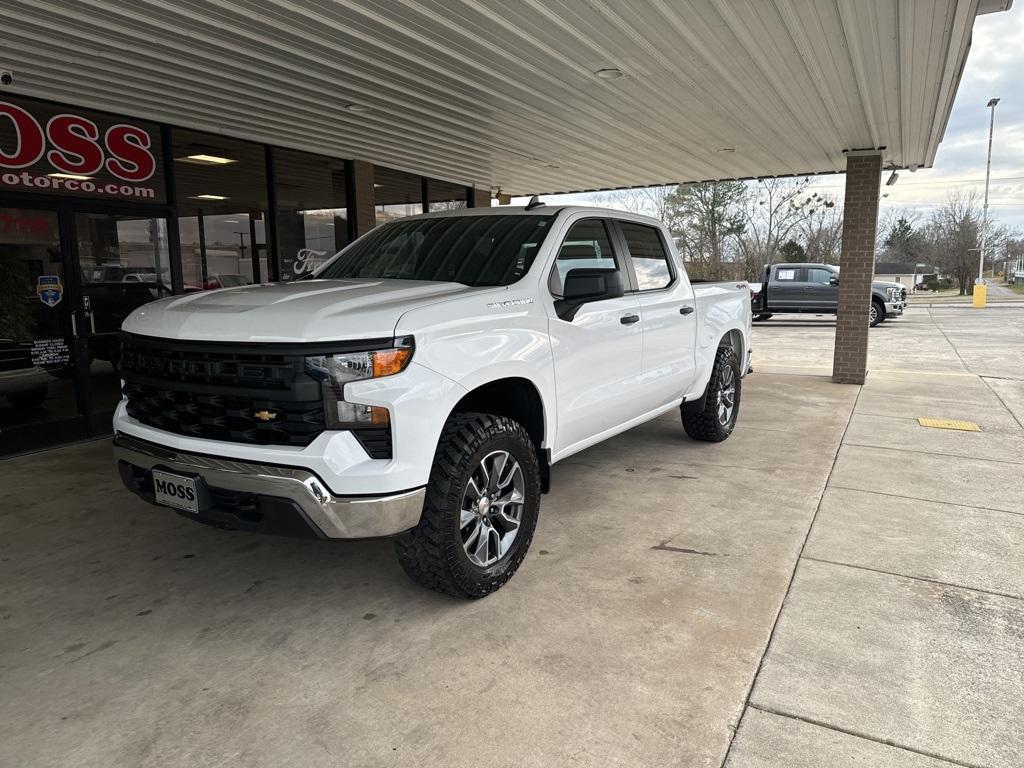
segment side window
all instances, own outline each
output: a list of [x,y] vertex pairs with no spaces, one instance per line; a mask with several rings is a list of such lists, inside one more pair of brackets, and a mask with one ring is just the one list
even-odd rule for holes
[[824,285],[829,285],[831,279],[833,274],[830,270],[812,267],[808,269],[808,277],[807,282]]
[[562,243],[557,256],[554,268],[549,279],[549,289],[554,296],[561,296],[565,275],[572,269],[583,268],[616,270],[617,265],[604,221],[600,219],[586,219],[573,224]]
[[777,268],[775,278],[777,281],[788,282],[795,282],[799,280],[799,276],[800,270],[797,268]]
[[673,281],[672,272],[669,265],[669,258],[657,229],[652,227],[621,221],[619,223],[626,242],[640,291],[654,290],[666,287]]

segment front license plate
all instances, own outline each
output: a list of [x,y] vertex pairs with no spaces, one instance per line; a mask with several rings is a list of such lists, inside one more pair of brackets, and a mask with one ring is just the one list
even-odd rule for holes
[[199,502],[196,482],[195,478],[153,469],[152,474],[156,503],[194,513],[199,513]]

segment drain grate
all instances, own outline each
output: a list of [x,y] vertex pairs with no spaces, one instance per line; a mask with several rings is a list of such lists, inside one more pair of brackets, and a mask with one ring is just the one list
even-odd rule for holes
[[948,419],[920,418],[919,416],[918,421],[921,426],[931,428],[977,432],[981,432],[980,428],[977,423],[968,421]]

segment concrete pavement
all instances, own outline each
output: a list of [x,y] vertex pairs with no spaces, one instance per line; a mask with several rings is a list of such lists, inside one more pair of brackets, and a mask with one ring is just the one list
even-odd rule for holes
[[[1019,766],[1024,749],[1024,656],[1024,445],[1021,404],[1024,400],[1024,310],[911,309],[903,319],[873,331],[869,377],[857,400],[770,643],[726,763],[729,767],[891,766],[895,768],[939,768],[943,766]],[[762,352],[782,362],[795,341],[791,327],[772,329],[769,323],[757,330]],[[918,425],[918,416],[973,420],[981,432],[933,430]],[[797,363],[810,366],[819,362],[818,343],[797,353]]]
[[[386,541],[333,545],[213,530],[141,503],[120,489],[105,442],[74,446],[0,463],[0,766],[44,766],[510,766],[879,766],[901,768],[1011,765],[1024,748],[1021,730],[1024,542],[1024,368],[1024,311],[915,310],[872,331],[871,374],[864,388],[833,385],[826,377],[833,329],[826,320],[775,319],[755,328],[755,373],[744,382],[740,426],[725,444],[707,445],[687,441],[675,416],[664,417],[558,464],[530,555],[508,587],[482,602],[459,602],[420,590],[404,578]],[[917,415],[977,420],[980,433],[938,432],[917,426]]]

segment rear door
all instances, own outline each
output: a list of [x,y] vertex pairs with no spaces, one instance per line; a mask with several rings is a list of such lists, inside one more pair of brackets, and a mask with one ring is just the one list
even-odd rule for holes
[[804,283],[803,268],[795,265],[780,264],[772,267],[772,276],[769,295],[770,311],[775,312],[783,312],[788,309],[798,310],[803,307],[803,293]]
[[643,376],[641,388],[637,393],[637,415],[649,412],[681,398],[695,377],[695,348],[697,316],[693,291],[681,267],[671,256],[672,252],[660,228],[618,219],[616,225],[620,239],[620,249],[626,256],[636,297],[639,301],[643,323]]
[[[554,449],[555,458],[569,449],[617,427],[637,415],[635,399],[642,377],[642,326],[639,303],[635,294],[627,293],[623,297],[589,302],[579,307],[571,318],[562,319],[550,310],[549,325],[554,363],[558,418]],[[549,276],[548,287],[553,299],[560,299],[564,276],[574,268],[603,268],[619,270],[623,286],[629,285],[622,258],[614,249],[607,219],[586,217],[571,224],[561,243]]]

